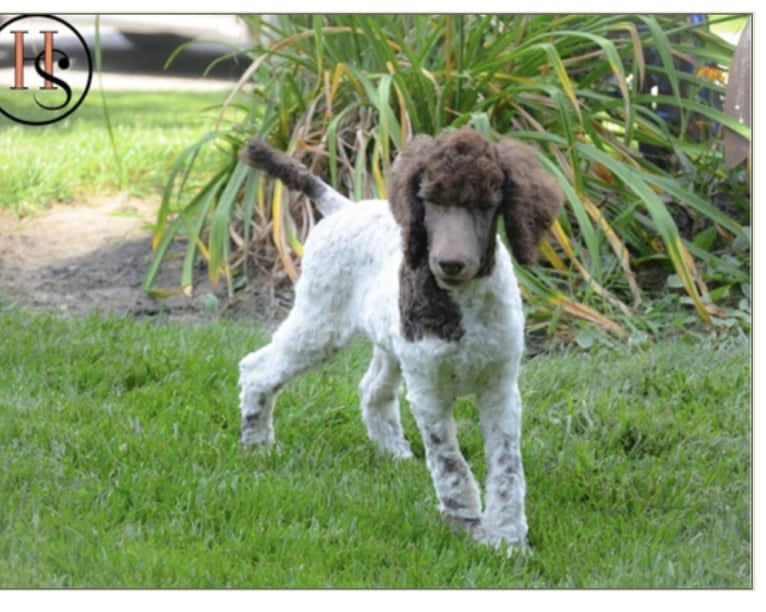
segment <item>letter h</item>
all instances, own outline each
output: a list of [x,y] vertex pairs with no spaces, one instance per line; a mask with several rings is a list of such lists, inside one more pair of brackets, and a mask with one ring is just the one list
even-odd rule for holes
[[[28,31],[11,30],[14,35],[14,62],[15,66],[14,77],[14,85],[11,89],[26,89],[24,82],[24,63],[38,61],[36,56],[31,57],[25,56],[24,36]],[[40,31],[44,36],[44,47],[43,51],[45,71],[47,75],[53,75],[53,36],[57,31]],[[43,89],[55,89],[53,82],[47,79],[45,79]]]

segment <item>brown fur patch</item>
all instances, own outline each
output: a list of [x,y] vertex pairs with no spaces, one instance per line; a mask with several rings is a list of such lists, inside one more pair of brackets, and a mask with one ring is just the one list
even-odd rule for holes
[[537,157],[537,152],[533,147],[512,139],[505,139],[496,145],[500,161],[507,175],[503,212],[506,233],[513,255],[519,263],[526,264],[533,263],[537,258],[539,244],[544,234],[556,219],[563,201],[563,193],[548,172],[543,168]]
[[439,287],[427,264],[412,269],[403,262],[399,276],[400,285],[399,294],[399,305],[402,333],[407,340],[416,341],[430,335],[449,341],[459,341],[464,333],[459,306],[454,301],[446,290]]
[[321,194],[323,185],[321,181],[308,170],[308,168],[297,160],[281,152],[277,151],[258,138],[250,138],[240,156],[241,160],[250,166],[259,169],[280,180],[290,189],[300,191],[313,199],[317,199]]

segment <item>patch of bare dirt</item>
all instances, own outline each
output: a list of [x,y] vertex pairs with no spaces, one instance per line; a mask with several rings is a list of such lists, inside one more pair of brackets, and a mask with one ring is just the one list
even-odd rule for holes
[[[30,309],[63,312],[79,315],[93,313],[140,317],[160,316],[168,319],[205,320],[221,316],[248,317],[269,328],[284,317],[291,303],[292,295],[289,289],[276,290],[267,282],[255,283],[253,288],[242,292],[233,300],[227,300],[224,287],[212,288],[202,267],[198,268],[193,297],[180,296],[158,299],[147,296],[142,288],[146,271],[152,259],[150,225],[155,218],[158,203],[115,195],[80,205],[58,205],[38,216],[18,220],[0,210],[0,297]],[[183,256],[183,245],[178,244],[163,264],[158,283],[160,287],[178,287]]]

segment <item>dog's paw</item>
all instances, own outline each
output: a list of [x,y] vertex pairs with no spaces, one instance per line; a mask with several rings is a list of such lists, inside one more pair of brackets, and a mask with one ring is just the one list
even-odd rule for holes
[[532,553],[526,538],[526,530],[516,529],[504,529],[490,528],[480,524],[471,531],[473,537],[477,542],[491,547],[499,551],[505,550],[508,557],[519,555],[526,556]]
[[387,440],[383,443],[379,442],[380,446],[384,452],[389,454],[394,458],[404,460],[413,458],[413,454],[409,442],[403,438],[392,440]]
[[244,422],[240,434],[240,443],[242,447],[247,449],[266,452],[273,448],[275,441],[273,430],[264,431],[260,429],[246,427]]

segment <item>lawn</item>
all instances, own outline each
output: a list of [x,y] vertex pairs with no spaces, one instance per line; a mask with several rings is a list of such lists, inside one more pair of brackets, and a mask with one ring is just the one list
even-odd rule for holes
[[[214,126],[217,115],[217,107],[226,98],[227,92],[203,93],[193,92],[106,92],[106,101],[115,141],[113,146],[104,116],[101,93],[93,89],[79,109],[66,119],[48,126],[24,126],[0,116],[0,165],[3,169],[0,179],[0,207],[18,215],[34,213],[57,201],[63,202],[121,191],[137,197],[157,197],[165,185],[170,169],[178,155]],[[201,165],[211,162],[217,153],[211,146],[202,152]],[[193,178],[202,182],[207,178],[203,172]]]
[[[643,349],[599,350],[534,357],[525,364],[521,378],[525,410],[523,450],[527,474],[531,556],[509,559],[450,531],[439,519],[419,437],[407,410],[403,421],[417,459],[400,463],[380,454],[369,441],[357,409],[356,386],[371,351],[364,343],[351,348],[322,370],[291,383],[279,399],[275,419],[278,447],[269,454],[253,454],[238,447],[236,362],[265,339],[248,324],[225,322],[193,326],[102,318],[70,319],[0,307],[0,587],[165,587],[751,587],[751,353],[747,341],[666,341]],[[475,405],[462,399],[456,410],[463,450],[481,479],[485,471]]]

